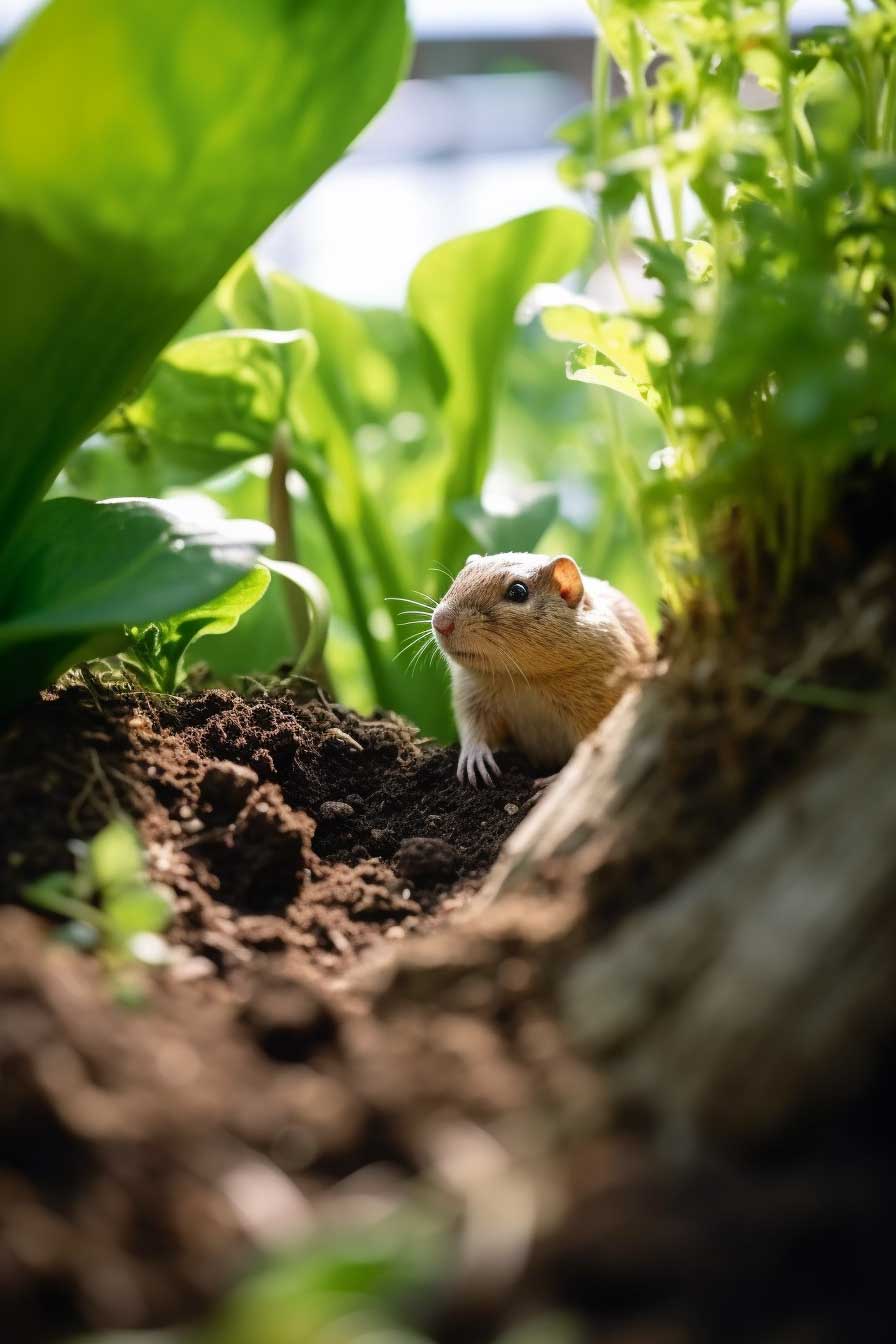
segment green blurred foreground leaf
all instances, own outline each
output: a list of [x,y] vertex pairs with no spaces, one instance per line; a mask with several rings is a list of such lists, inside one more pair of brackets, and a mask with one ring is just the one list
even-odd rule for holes
[[232,261],[330,166],[386,100],[399,75],[408,42],[402,0],[356,0],[349,6],[334,6],[327,0],[253,0],[182,0],[176,7],[146,0],[111,6],[102,0],[52,0],[19,35],[0,63],[0,292],[5,296],[0,335],[0,436],[5,458],[0,497],[0,536],[8,537],[55,477],[65,456],[142,376],[156,351],[182,324]]
[[26,888],[25,898],[36,907],[70,919],[66,940],[76,945],[90,945],[77,930],[91,930],[103,940],[106,953],[114,960],[138,959],[153,965],[165,961],[170,954],[160,935],[170,922],[174,905],[170,890],[148,879],[142,848],[133,825],[122,817],[107,824],[87,845],[71,843],[77,855],[74,872],[53,872]]

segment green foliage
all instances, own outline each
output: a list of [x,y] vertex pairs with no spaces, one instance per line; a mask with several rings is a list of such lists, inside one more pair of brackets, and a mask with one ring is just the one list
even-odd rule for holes
[[287,394],[301,381],[316,359],[315,341],[306,330],[232,330],[195,336],[171,345],[157,362],[141,395],[119,411],[112,423],[128,429],[156,457],[173,466],[182,480],[201,479],[269,449],[275,428],[286,413]]
[[0,625],[0,702],[13,703],[72,664],[99,652],[110,653],[124,645],[124,624],[140,624],[209,600],[240,578],[255,562],[259,547],[269,543],[270,532],[262,523],[225,521],[210,529],[183,516],[173,505],[151,500],[127,499],[100,503],[72,498],[46,500],[38,507],[7,563],[5,600]]
[[148,879],[141,847],[134,827],[125,818],[110,822],[87,844],[71,842],[77,863],[73,872],[53,872],[26,888],[25,898],[37,908],[65,917],[71,923],[62,930],[68,940],[80,946],[100,943],[107,958],[114,963],[133,959],[155,965],[167,959],[167,948],[159,936],[171,921],[173,897],[169,889]]
[[196,640],[206,636],[226,634],[235,627],[240,617],[261,599],[270,581],[270,572],[262,565],[257,565],[240,579],[232,588],[201,605],[179,613],[168,620],[127,627],[125,633],[125,647],[122,660],[146,689],[163,693],[173,693],[186,675],[185,660],[187,651]]
[[[734,513],[749,557],[773,556],[781,592],[807,561],[838,475],[856,461],[890,452],[896,438],[896,393],[891,373],[896,349],[893,315],[893,212],[896,200],[896,13],[853,14],[842,30],[820,30],[792,45],[784,1],[766,0],[733,11],[704,0],[664,0],[648,4],[593,0],[602,36],[595,68],[595,107],[565,126],[564,176],[593,199],[609,261],[617,270],[626,221],[619,214],[639,201],[653,233],[637,242],[658,292],[620,316],[566,308],[545,313],[545,327],[554,337],[580,342],[569,363],[569,375],[641,400],[656,417],[666,443],[643,499],[671,593],[682,598],[697,585],[728,598],[728,575],[718,560],[718,530]],[[741,80],[751,74],[778,96],[776,107],[751,111],[740,95]],[[610,103],[609,53],[626,76],[626,96]],[[702,213],[685,233],[683,209],[687,191]]]
[[563,208],[540,211],[443,244],[426,255],[416,267],[409,285],[409,309],[424,334],[428,359],[425,367],[439,408],[449,450],[442,505],[437,519],[433,559],[453,571],[463,563],[467,542],[454,508],[457,502],[479,494],[489,462],[498,385],[520,301],[536,283],[561,279],[579,265],[591,243],[592,227],[586,216]]
[[[343,15],[321,0],[286,6],[279,0],[188,0],[174,8],[144,0],[113,7],[96,0],[52,0],[19,35],[0,65],[0,289],[5,297],[0,333],[0,435],[5,464],[0,492],[0,614],[6,646],[22,644],[16,670],[4,669],[0,697],[11,704],[71,660],[76,648],[70,635],[102,634],[129,576],[135,601],[123,614],[130,625],[171,616],[174,583],[155,593],[156,568],[179,556],[186,541],[157,520],[151,564],[146,542],[151,503],[129,506],[141,525],[123,530],[120,502],[94,505],[76,552],[69,525],[74,511],[38,503],[73,447],[124,394],[138,386],[153,358],[242,249],[335,160],[387,98],[399,74],[407,44],[402,0],[360,0]],[[181,421],[170,429],[185,454],[196,453],[208,464],[233,447],[227,436],[229,407],[217,405],[222,437],[208,445],[191,438],[203,396],[215,394],[203,381],[215,365],[242,359],[240,337],[205,349],[202,367],[190,363],[194,348],[174,352],[156,376],[179,381]],[[223,591],[256,562],[259,534],[236,549],[225,534],[188,542],[195,583],[181,583],[177,601],[189,608]],[[94,631],[84,624],[94,597],[80,598],[97,566],[93,540],[105,543],[117,528],[119,546]],[[225,385],[255,412],[265,414],[275,361],[264,370],[259,355]],[[57,568],[58,591],[39,553],[56,523],[62,522],[68,568]],[[152,391],[135,401],[136,436],[154,431]],[[30,569],[39,566],[39,606],[29,611]]]
[[317,575],[306,567],[290,561],[282,561],[266,558],[263,562],[271,571],[284,579],[287,585],[292,585],[302,596],[304,602],[305,620],[302,639],[293,659],[293,673],[301,673],[307,670],[314,673],[322,660],[329,630],[331,606],[328,590]]

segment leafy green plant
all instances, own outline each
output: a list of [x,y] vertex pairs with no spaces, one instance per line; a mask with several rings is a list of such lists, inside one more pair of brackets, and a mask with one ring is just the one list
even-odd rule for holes
[[[175,10],[146,0],[113,7],[96,0],[52,0],[22,31],[0,63],[0,289],[5,297],[0,332],[0,438],[5,460],[0,495],[0,623],[4,668],[0,697],[10,705],[80,656],[93,636],[105,647],[121,639],[121,627],[164,618],[218,596],[253,565],[269,534],[256,528],[188,528],[151,501],[40,501],[66,457],[108,411],[139,384],[158,349],[180,328],[234,258],[335,160],[391,93],[405,57],[407,36],[402,0],[360,0],[344,15],[322,0],[287,6],[276,0],[187,0]],[[94,542],[115,533],[116,555],[84,601],[98,567]],[[39,561],[48,542],[60,553],[55,569]],[[179,582],[165,579],[186,560]]]
[[70,922],[65,931],[69,940],[81,945],[100,945],[106,957],[117,963],[131,959],[157,965],[167,959],[167,947],[159,935],[166,929],[172,917],[173,897],[168,888],[148,879],[140,842],[131,823],[122,818],[109,823],[88,843],[72,842],[76,865],[72,872],[52,872],[25,889],[25,898],[35,907],[64,917]]
[[229,590],[199,607],[178,614],[166,620],[127,628],[125,649],[121,660],[133,673],[140,684],[149,690],[164,693],[172,693],[186,676],[185,659],[188,650],[195,640],[213,634],[224,634],[233,629],[242,614],[253,606],[263,595],[270,581],[269,572],[262,566],[255,566]]
[[[792,43],[785,0],[722,8],[703,0],[664,0],[646,4],[590,0],[599,24],[593,104],[561,132],[569,148],[562,173],[594,203],[599,243],[618,278],[624,313],[600,312],[595,305],[561,304],[543,314],[546,331],[579,344],[569,360],[568,375],[638,401],[656,418],[665,442],[641,501],[657,538],[669,593],[681,602],[696,590],[730,601],[732,577],[720,557],[719,533],[734,516],[755,586],[769,563],[782,593],[807,561],[839,476],[853,463],[890,453],[896,436],[896,394],[891,374],[896,347],[893,313],[893,215],[896,197],[896,14],[888,3],[864,15],[852,9],[844,29],[822,29]],[[637,240],[655,295],[632,302],[620,262],[633,213],[641,210],[650,235]],[[743,95],[744,79],[753,78],[774,95],[773,105],[757,111]],[[611,60],[626,80],[623,98],[611,100]]]

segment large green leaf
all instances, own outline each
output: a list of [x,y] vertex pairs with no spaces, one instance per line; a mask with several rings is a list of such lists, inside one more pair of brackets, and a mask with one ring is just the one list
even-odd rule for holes
[[37,508],[11,559],[6,606],[0,624],[0,704],[14,703],[76,660],[100,638],[105,652],[121,646],[124,626],[143,624],[198,605],[228,589],[254,565],[260,548],[272,542],[270,528],[256,522],[216,521],[212,527],[190,521],[171,504],[142,499],[93,502],[69,497],[46,501]]
[[430,352],[429,369],[434,392],[440,399],[450,453],[434,557],[453,571],[462,563],[466,547],[465,529],[452,510],[457,501],[479,495],[488,463],[498,382],[520,300],[536,283],[561,279],[579,264],[592,241],[592,224],[584,214],[568,209],[548,209],[511,220],[497,227],[454,239],[429,252],[417,266],[410,280],[409,304]]
[[5,304],[0,329],[0,445],[4,454],[0,506],[0,534],[6,538],[55,477],[66,454],[143,375],[151,359],[244,248],[331,165],[385,101],[396,82],[408,43],[403,0],[356,0],[345,6],[322,0],[185,0],[176,5],[150,0],[53,0],[22,32],[0,63],[0,290]]

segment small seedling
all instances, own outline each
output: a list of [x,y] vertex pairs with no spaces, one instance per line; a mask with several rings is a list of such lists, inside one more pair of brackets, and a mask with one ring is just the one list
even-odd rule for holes
[[174,897],[168,888],[149,879],[140,842],[132,823],[123,818],[110,822],[88,843],[74,841],[70,844],[76,859],[73,872],[52,872],[26,888],[25,897],[33,906],[68,918],[60,936],[79,948],[101,948],[112,963],[138,961],[152,966],[167,963],[171,951],[161,935],[171,920]]
[[162,693],[174,693],[186,676],[186,654],[191,645],[200,637],[227,633],[234,628],[242,614],[253,606],[265,594],[271,575],[263,565],[257,565],[230,589],[200,606],[161,621],[125,628],[126,646],[121,659],[145,689]]

